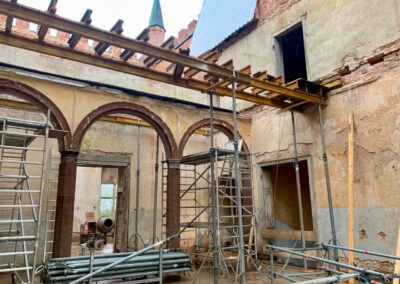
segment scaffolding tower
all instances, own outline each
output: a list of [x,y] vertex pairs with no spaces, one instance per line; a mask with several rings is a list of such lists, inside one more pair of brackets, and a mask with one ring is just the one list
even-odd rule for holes
[[1,249],[0,258],[0,273],[11,273],[15,283],[34,283],[39,243],[41,217],[42,195],[44,188],[44,181],[47,147],[50,128],[49,121],[50,111],[45,122],[41,122],[0,117],[0,225],[0,245]]
[[[180,222],[181,228],[186,228],[181,237],[181,243],[191,248],[189,252],[197,266],[198,275],[203,269],[212,269],[217,277],[224,276],[237,280],[240,276],[239,261],[241,252],[240,245],[240,224],[243,224],[244,256],[248,264],[256,266],[257,260],[257,253],[256,234],[253,197],[251,157],[250,153],[244,152],[239,152],[239,172],[241,179],[241,197],[239,201],[237,193],[234,157],[234,151],[225,149],[213,148],[208,151],[186,156],[181,159],[181,186],[180,190],[181,206],[181,217]],[[243,222],[238,222],[240,217]]]

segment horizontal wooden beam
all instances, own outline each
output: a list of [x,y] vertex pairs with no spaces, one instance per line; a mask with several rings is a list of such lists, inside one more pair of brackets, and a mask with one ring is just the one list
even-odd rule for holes
[[[0,0],[0,9],[1,13],[27,21],[42,25],[47,25],[58,30],[79,35],[86,38],[92,39],[98,42],[106,43],[120,48],[132,50],[139,53],[154,57],[187,67],[203,71],[218,78],[226,79],[230,78],[233,74],[232,70],[194,57],[183,55],[167,49],[154,46],[148,43],[129,38],[77,22],[55,15],[50,15],[41,11],[7,1]],[[261,81],[246,74],[235,72],[234,81],[240,84],[245,84],[251,87],[263,89],[272,92],[280,93],[286,96],[312,103],[325,104],[325,98],[297,90],[292,90],[280,85],[265,81]]]
[[[199,91],[201,92],[210,86],[205,82],[192,79],[189,80],[182,78],[175,81],[170,74],[157,71],[143,67],[122,62],[114,61],[110,59],[76,51],[66,47],[50,44],[46,42],[41,42],[36,40],[8,34],[0,31],[0,44],[4,44],[45,54],[91,65],[112,70],[153,80],[181,87]],[[290,105],[247,94],[248,93],[238,92],[236,98],[260,104],[280,108],[284,108]],[[224,96],[231,96],[231,90],[227,88],[217,87],[214,91],[215,95]]]

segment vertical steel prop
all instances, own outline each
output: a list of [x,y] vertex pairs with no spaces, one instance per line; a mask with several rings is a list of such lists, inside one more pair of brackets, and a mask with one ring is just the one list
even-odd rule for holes
[[[236,97],[236,85],[233,79],[232,84],[232,104],[233,112],[234,134],[234,151],[235,173],[236,178],[235,183],[236,196],[238,209],[238,216],[239,238],[239,254],[238,258],[239,266],[239,274],[240,284],[246,284],[246,275],[245,260],[244,256],[245,252],[244,246],[243,231],[242,203],[241,190],[242,190],[240,168],[238,142],[238,129]],[[237,77],[236,71],[233,69],[233,78]]]
[[139,220],[139,207],[140,187],[140,134],[141,130],[140,126],[138,126],[137,133],[137,161],[136,180],[136,201],[135,228],[135,235],[136,233],[135,240],[135,249],[138,250],[139,240],[138,226]]
[[[329,211],[332,237],[332,241],[334,245],[337,245],[337,241],[335,223],[333,208],[332,197],[330,180],[329,173],[328,161],[326,151],[326,147],[324,133],[323,120],[321,106],[322,105],[318,105],[319,116],[320,128],[320,132],[322,148],[324,165],[325,177],[326,181],[326,185],[328,200]],[[334,257],[335,261],[339,262],[338,252],[337,248],[334,248]]]
[[[298,204],[299,216],[300,224],[301,236],[302,248],[305,249],[306,247],[304,228],[304,219],[302,203],[302,199],[301,186],[300,179],[299,164],[298,159],[297,142],[296,135],[295,120],[293,111],[291,111],[292,129],[293,136],[294,154],[295,173],[296,179],[296,184],[297,194]],[[303,265],[305,270],[307,270],[307,260],[303,258]]]
[[210,104],[210,147],[211,151],[210,164],[211,182],[212,202],[212,216],[213,238],[213,283],[216,284],[218,283],[219,271],[219,260],[218,235],[219,233],[217,229],[217,224],[218,220],[216,218],[217,202],[216,185],[215,166],[214,143],[214,116],[213,95],[213,91],[209,92]]

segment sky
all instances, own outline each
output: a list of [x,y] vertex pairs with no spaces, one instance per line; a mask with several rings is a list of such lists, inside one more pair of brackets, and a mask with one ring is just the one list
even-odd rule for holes
[[[86,10],[91,8],[92,12],[93,26],[104,29],[109,30],[118,19],[124,20],[123,29],[124,27],[124,35],[133,38],[137,36],[144,28],[148,26],[153,0],[58,0],[57,9],[57,14],[68,19],[79,21]],[[179,31],[184,28],[194,19],[198,19],[202,6],[203,0],[160,0],[167,36],[177,36]],[[42,10],[47,10],[50,0],[19,0],[18,3]]]

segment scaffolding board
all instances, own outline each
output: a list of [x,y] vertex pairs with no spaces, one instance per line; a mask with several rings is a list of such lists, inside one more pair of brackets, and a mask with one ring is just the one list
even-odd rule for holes
[[45,122],[30,121],[4,117],[0,117],[0,225],[0,273],[11,273],[14,283],[33,283],[34,281],[39,243],[42,199],[46,159],[46,151],[50,130],[49,119],[50,111]]

